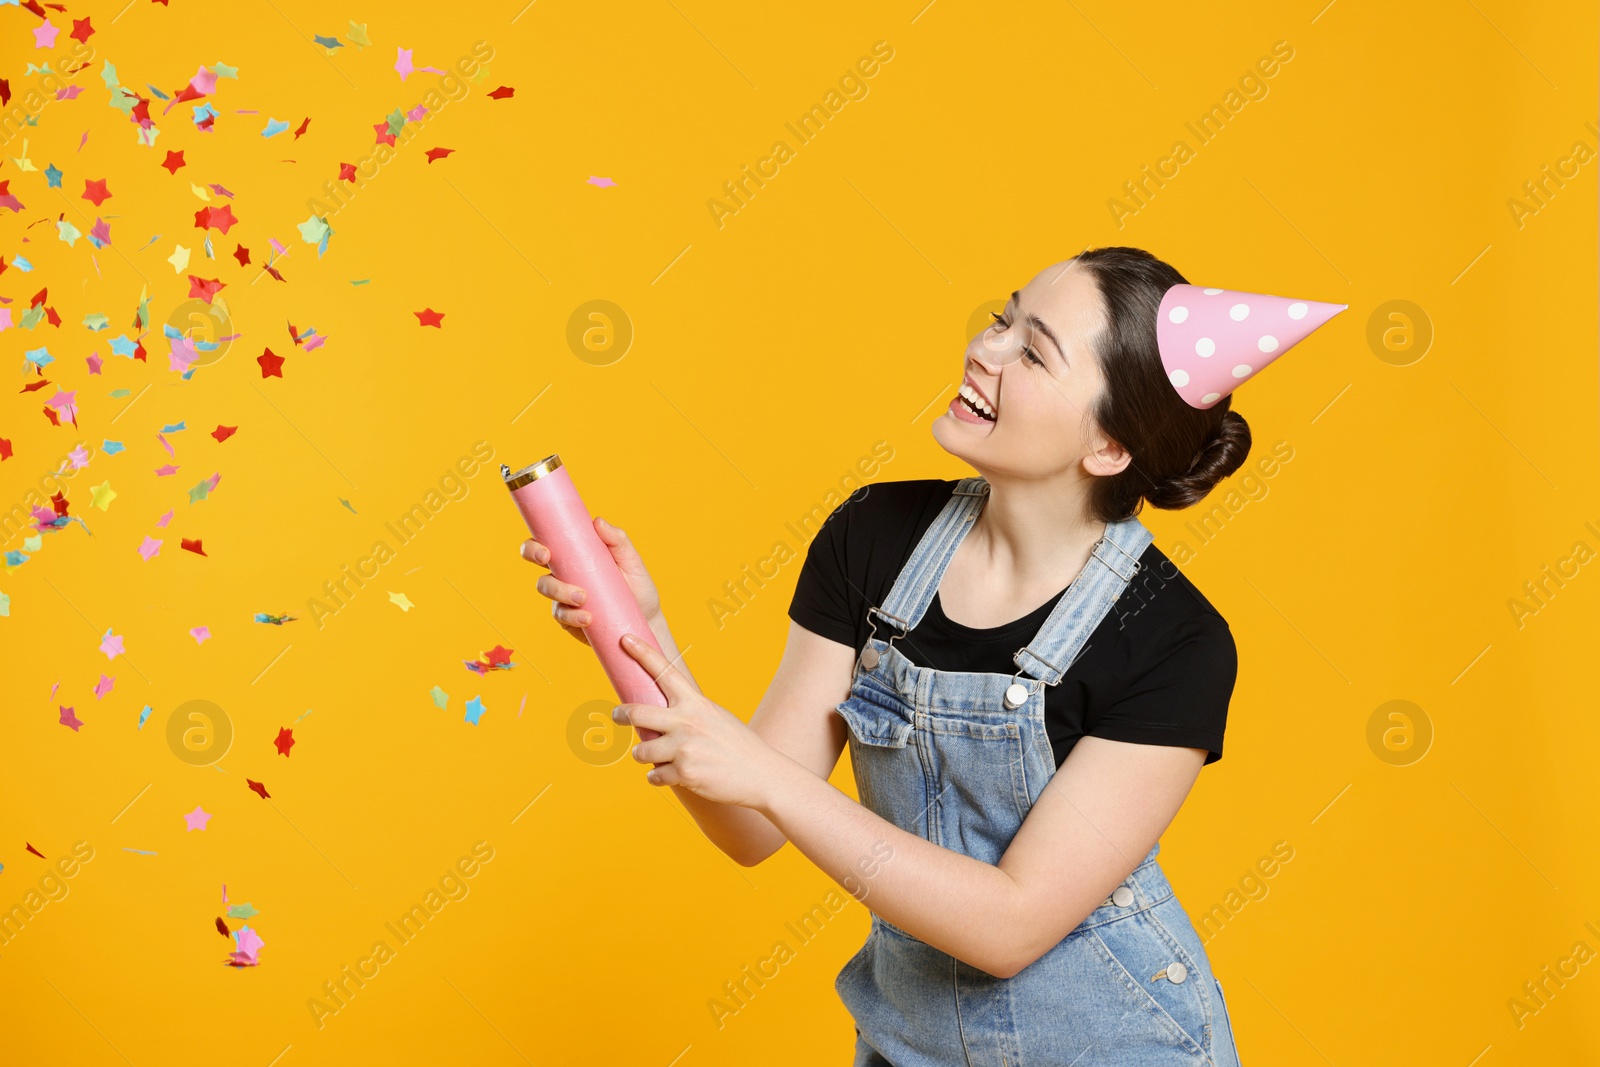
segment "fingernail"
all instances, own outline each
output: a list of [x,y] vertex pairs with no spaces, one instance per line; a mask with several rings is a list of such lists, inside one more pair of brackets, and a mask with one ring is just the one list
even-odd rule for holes
[[574,604],[583,604],[586,599],[586,593],[579,591],[574,594]]
[[630,648],[636,646],[639,642],[637,637],[630,633],[623,635],[622,640],[625,646]]

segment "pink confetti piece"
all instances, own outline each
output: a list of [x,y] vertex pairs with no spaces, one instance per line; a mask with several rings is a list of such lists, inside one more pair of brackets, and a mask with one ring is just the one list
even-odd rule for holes
[[108,677],[102,674],[99,681],[94,688],[94,694],[97,699],[103,698],[106,694],[110,692],[114,685],[115,677]]
[[161,547],[164,542],[153,538],[147,535],[139,547],[138,551],[142,558],[148,561],[159,553]]
[[156,521],[155,525],[160,528],[165,528],[172,518],[174,514],[174,510],[169,510],[166,514]]
[[213,636],[208,626],[201,625],[190,629],[189,633],[196,641],[198,645]]

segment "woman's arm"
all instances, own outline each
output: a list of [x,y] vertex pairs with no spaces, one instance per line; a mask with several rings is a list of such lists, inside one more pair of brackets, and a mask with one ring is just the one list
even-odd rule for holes
[[[845,725],[833,708],[847,697],[855,654],[849,647],[805,629],[791,620],[784,653],[775,673],[749,722],[749,727],[769,745],[825,786],[845,744]],[[673,785],[673,790],[710,841],[742,866],[755,866],[782,847],[787,838],[763,813],[746,807],[709,801],[681,785]],[[660,628],[651,625],[667,656],[682,673],[688,674],[663,619]]]
[[870,898],[872,911],[912,935],[996,977],[1010,977],[1025,968],[1079,925],[1140,862],[1173,819],[1202,767],[1206,750],[1130,743],[1084,736],[1048,784],[997,866],[951,851],[898,828],[797,765],[780,765],[756,808],[803,853],[843,886],[867,882],[857,898]]
[[651,783],[676,785],[714,803],[750,808],[853,895],[905,932],[999,978],[1017,974],[1078,926],[1142,860],[1177,813],[1205,761],[1205,749],[1081,738],[1043,791],[998,864],[991,865],[937,845],[897,827],[838,790],[811,769],[778,750],[732,714],[693,689],[657,650],[626,635],[621,643],[659,682],[670,706],[622,704],[613,718],[662,732],[634,747],[634,759],[657,764],[646,776]]

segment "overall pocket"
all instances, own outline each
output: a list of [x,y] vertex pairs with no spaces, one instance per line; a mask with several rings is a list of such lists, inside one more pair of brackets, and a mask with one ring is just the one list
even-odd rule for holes
[[1198,1056],[1209,1055],[1211,1022],[1210,997],[1202,984],[1210,980],[1208,971],[1198,964],[1152,915],[1154,907],[1093,927],[1086,932],[1107,966],[1111,977],[1127,991],[1130,1003],[1145,1011],[1154,1025],[1179,1042],[1186,1051]]

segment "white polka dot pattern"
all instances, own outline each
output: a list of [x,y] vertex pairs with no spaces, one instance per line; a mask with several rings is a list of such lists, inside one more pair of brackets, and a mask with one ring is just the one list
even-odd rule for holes
[[1170,381],[1186,403],[1201,410],[1210,407],[1349,305],[1297,300],[1271,295],[1182,284],[1171,287],[1163,297],[1157,319],[1158,347]]

